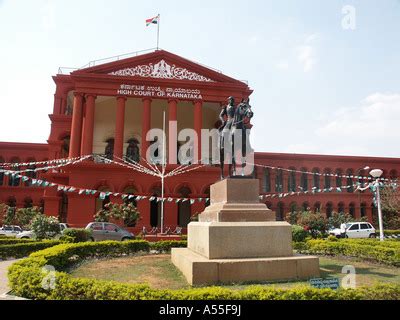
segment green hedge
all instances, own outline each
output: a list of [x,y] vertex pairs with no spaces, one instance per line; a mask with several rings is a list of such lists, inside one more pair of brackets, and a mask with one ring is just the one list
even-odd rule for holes
[[81,242],[85,242],[89,240],[91,238],[92,234],[91,230],[84,229],[80,228],[68,228],[62,231],[63,235],[63,236],[72,238],[71,241],[75,243]]
[[[400,230],[384,230],[384,235],[387,236],[400,235]],[[378,231],[376,233],[378,237],[380,234],[380,232]]]
[[369,240],[346,239],[342,239],[338,241],[320,240],[309,240],[305,242],[298,243],[294,243],[294,249],[301,253],[328,255],[341,255],[361,258],[363,259],[395,266],[400,266],[400,242],[396,241],[387,241],[381,242],[378,240],[373,239]]
[[[219,287],[208,287],[192,289],[174,290],[158,290],[142,284],[134,285],[101,280],[73,278],[65,272],[60,272],[88,257],[95,257],[114,256],[141,251],[148,251],[154,245],[144,241],[130,241],[124,242],[104,241],[106,242],[90,243],[63,244],[31,254],[30,257],[17,262],[10,267],[8,276],[12,290],[16,295],[31,299],[82,300],[148,300],[152,299],[165,300],[190,300],[204,300],[243,299],[250,300],[325,300],[342,299],[346,300],[375,299],[400,299],[400,284],[384,284],[371,287],[364,287],[356,289],[341,289],[337,290],[327,289],[318,289],[307,286],[300,286],[287,289],[280,289],[273,287],[250,286],[244,290],[235,290]],[[46,265],[52,265],[59,271],[55,273],[55,289],[47,290],[42,288],[42,282],[46,274],[41,269]],[[181,243],[174,243],[169,244],[184,245]]]
[[9,238],[0,238],[0,246],[3,245],[13,244],[26,243],[37,242],[37,240],[29,239],[10,238]]
[[52,247],[60,244],[62,242],[55,240],[44,241],[36,242],[28,241],[25,243],[8,244],[4,245],[0,245],[0,259],[4,260],[11,258],[20,258],[25,257],[32,253],[36,251],[42,250],[46,248]]
[[175,240],[171,241],[165,241],[151,242],[149,243],[150,247],[151,250],[155,250],[161,252],[168,252],[173,248],[183,247],[187,247],[187,241],[185,240]]

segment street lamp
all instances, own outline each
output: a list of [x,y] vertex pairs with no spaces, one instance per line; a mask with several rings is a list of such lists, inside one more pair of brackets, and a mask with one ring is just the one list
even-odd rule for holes
[[380,169],[372,169],[369,174],[374,178],[376,179],[376,198],[378,209],[379,226],[380,232],[380,241],[384,241],[383,223],[382,219],[382,215],[380,198],[379,183],[379,179],[383,173],[384,172]]

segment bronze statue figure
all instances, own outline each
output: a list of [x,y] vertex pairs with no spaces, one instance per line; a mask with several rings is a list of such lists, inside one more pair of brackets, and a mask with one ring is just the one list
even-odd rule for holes
[[[242,175],[244,176],[243,169],[246,165],[245,159],[247,154],[247,150],[250,150],[250,144],[246,130],[251,129],[250,119],[254,116],[249,103],[249,99],[242,99],[241,103],[235,108],[235,102],[233,97],[229,97],[227,105],[223,107],[219,116],[222,123],[219,129],[219,141],[220,157],[221,179],[225,178],[223,173],[225,161],[225,156],[229,154],[230,158],[229,165],[229,177],[233,177],[236,176],[236,158],[234,140],[235,131],[240,134],[241,142],[240,154],[241,156]],[[224,149],[228,146],[228,150]]]

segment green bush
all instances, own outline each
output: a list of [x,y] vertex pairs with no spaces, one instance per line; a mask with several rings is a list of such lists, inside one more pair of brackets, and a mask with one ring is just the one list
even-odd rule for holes
[[0,236],[0,246],[3,245],[13,244],[24,243],[37,242],[36,240],[30,239],[25,239],[15,238],[7,237],[1,238]]
[[33,232],[36,239],[45,239],[52,238],[59,233],[60,233],[60,229],[59,222],[57,218],[53,216],[47,216],[43,214],[41,214],[34,217],[31,223],[31,227]]
[[305,241],[305,240],[309,234],[305,229],[304,231],[304,227],[297,225],[292,225],[292,240],[295,242],[300,242]]
[[378,240],[372,239],[358,240],[360,239],[341,239],[337,241],[317,240],[309,240],[302,244],[294,247],[298,252],[311,254],[332,255],[341,255],[361,258],[363,259],[395,266],[400,266],[400,242],[396,241],[384,241],[383,243]]
[[187,247],[187,241],[181,241],[183,240],[179,241],[166,241],[150,242],[150,248],[151,250],[155,250],[159,252],[168,252],[173,248],[183,247]]
[[[279,289],[272,287],[250,286],[243,290],[233,290],[221,287],[211,287],[177,290],[163,290],[153,289],[146,285],[138,284],[134,285],[101,280],[73,278],[65,272],[60,272],[88,257],[96,257],[113,256],[141,251],[147,251],[151,248],[147,241],[128,241],[124,242],[106,241],[105,242],[91,243],[63,244],[31,254],[30,257],[14,263],[9,269],[8,275],[11,288],[16,295],[30,299],[83,300],[194,300],[215,300],[234,299],[257,300],[329,300],[338,299],[342,300],[379,299],[391,299],[396,300],[400,299],[400,284],[383,284],[371,287],[363,287],[356,289],[341,289],[337,290],[313,288],[309,286],[299,286],[288,289]],[[42,283],[47,274],[41,270],[46,265],[52,265],[59,271],[55,273],[55,285],[53,289],[47,290],[43,288]]]
[[63,236],[71,237],[72,238],[72,242],[76,243],[81,242],[85,242],[89,240],[92,234],[93,233],[89,230],[85,229],[72,228],[68,228],[63,231]]
[[[384,235],[387,236],[391,236],[395,235],[399,236],[400,234],[400,230],[384,230]],[[376,233],[379,238],[380,233],[377,229]]]
[[55,246],[61,243],[60,241],[52,240],[43,241],[39,242],[34,242],[27,240],[29,241],[21,241],[20,243],[8,244],[0,244],[0,259],[19,258],[25,257],[33,252],[37,251],[42,250],[49,247]]

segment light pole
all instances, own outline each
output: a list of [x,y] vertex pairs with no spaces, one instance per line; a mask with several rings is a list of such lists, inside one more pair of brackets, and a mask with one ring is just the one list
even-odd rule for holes
[[376,188],[376,199],[378,210],[379,227],[380,231],[380,241],[384,241],[383,223],[382,219],[382,215],[380,198],[379,183],[379,179],[383,173],[384,172],[380,169],[375,169],[370,171],[370,175],[377,180],[375,180]]

